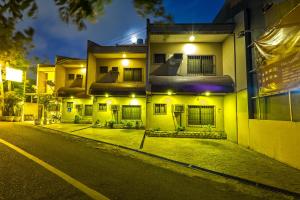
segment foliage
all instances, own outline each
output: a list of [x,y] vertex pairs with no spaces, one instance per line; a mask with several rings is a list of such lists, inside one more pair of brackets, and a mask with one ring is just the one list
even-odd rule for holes
[[79,124],[81,119],[82,118],[78,115],[75,115],[74,123],[77,124]]
[[176,131],[177,132],[181,131],[185,131],[185,127],[183,126],[177,126]]
[[116,122],[113,120],[111,120],[107,122],[107,127],[112,128],[113,128],[113,127]]
[[160,131],[162,129],[158,127],[159,128],[154,128],[153,131]]
[[128,121],[127,122],[125,125],[125,127],[130,129],[130,128],[134,127],[133,126],[132,122]]
[[16,91],[9,91],[5,93],[4,100],[4,106],[3,115],[6,116],[20,116],[21,114],[21,107],[20,102],[22,102],[23,98],[23,94],[18,90],[14,90]]

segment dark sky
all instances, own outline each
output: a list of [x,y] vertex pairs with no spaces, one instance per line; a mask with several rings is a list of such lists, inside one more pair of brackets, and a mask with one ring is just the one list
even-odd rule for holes
[[[112,0],[112,3],[106,6],[103,16],[100,17],[96,23],[87,23],[87,29],[83,31],[78,31],[74,25],[68,25],[60,21],[57,10],[52,0],[37,0],[39,8],[39,12],[36,19],[30,20],[24,20],[20,27],[29,25],[35,28],[35,33],[34,40],[35,48],[32,50],[31,55],[47,58],[53,63],[55,55],[84,58],[86,57],[86,41],[91,40],[101,44],[109,45],[113,45],[117,43],[130,43],[130,37],[133,35],[139,38],[143,38],[145,34],[146,20],[137,15],[133,7],[131,0]],[[164,2],[167,12],[171,13],[176,23],[188,23],[211,22],[223,4],[225,0],[164,0]]]

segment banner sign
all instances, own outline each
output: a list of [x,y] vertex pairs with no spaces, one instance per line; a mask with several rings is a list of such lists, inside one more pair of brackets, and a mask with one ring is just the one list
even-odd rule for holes
[[261,66],[258,71],[258,81],[260,88],[260,95],[264,95],[268,93],[277,93],[282,92],[300,87],[300,53],[298,52],[281,59],[280,60],[273,63],[265,66]]

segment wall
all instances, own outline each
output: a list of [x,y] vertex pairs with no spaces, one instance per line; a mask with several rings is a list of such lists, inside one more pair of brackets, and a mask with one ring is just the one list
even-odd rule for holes
[[29,103],[25,102],[24,105],[24,115],[33,115],[35,120],[36,119],[38,118],[38,104],[36,103]]
[[[153,95],[150,97],[148,97],[147,108],[147,116],[149,123],[147,129],[161,128],[161,130],[174,130],[179,124],[176,123],[175,117],[172,111],[172,104],[183,104],[186,110],[182,114],[182,126],[185,126],[187,130],[203,130],[207,129],[207,127],[191,126],[187,126],[187,105],[212,105],[216,106],[215,109],[215,119],[216,127],[211,127],[215,130],[224,131],[224,119],[223,96],[212,96],[208,97],[204,96],[180,95],[174,95],[170,96],[166,95]],[[167,115],[154,115],[154,104],[160,104],[167,104]]]
[[[62,122],[69,123],[73,123],[75,118],[75,115],[78,115],[76,108],[76,104],[83,104],[83,112],[84,114],[84,109],[85,105],[91,105],[93,104],[93,100],[90,98],[85,99],[73,98],[75,99],[69,98],[63,98],[62,105]],[[68,112],[67,107],[67,102],[73,102],[73,107],[71,111],[72,112]],[[84,121],[88,121],[92,122],[92,116],[86,116],[88,117],[82,116]]]
[[[102,66],[108,66],[108,71],[111,71],[112,67],[118,67],[119,73],[116,82],[123,82],[124,76],[124,68],[142,68],[142,74],[143,74],[142,78],[142,82],[145,83],[146,77],[146,59],[140,59],[134,58],[136,59],[129,59],[131,58],[126,59],[129,63],[128,66],[123,66],[122,62],[124,59],[117,59],[119,58],[111,59],[98,59],[100,58],[96,59],[96,65],[92,66],[96,68]],[[96,80],[96,76],[98,81],[99,80],[104,76],[108,74],[99,74],[99,72],[97,68],[96,70],[96,75],[93,80]]]
[[[151,63],[150,61],[151,66],[150,73],[159,67],[159,64],[154,64],[153,62],[155,53],[162,53],[166,54],[166,59],[172,57],[174,53],[182,53],[183,55],[183,60],[179,69],[177,73],[181,75],[187,75],[187,54],[190,55],[215,55],[216,57],[216,74],[221,76],[223,73],[222,52],[222,43],[151,43],[150,46],[150,50],[151,54],[150,57]],[[185,45],[187,45],[188,44],[193,45],[195,49],[194,53],[189,53],[185,52]]]
[[[76,78],[76,75],[79,74],[83,76],[82,83],[82,88],[85,88],[86,78],[86,74],[85,72],[86,68],[82,68],[76,67],[78,68],[73,67],[75,68],[66,67],[65,70],[65,87],[70,87]],[[69,74],[73,74],[75,75],[75,79],[73,80],[68,80],[68,76]]]
[[254,120],[249,120],[250,140],[250,148],[261,153],[292,166],[296,168],[300,169],[300,144],[299,146],[300,136],[299,132],[300,128],[300,123],[283,121],[260,120],[256,120],[252,119]]
[[246,89],[237,93],[237,121],[238,127],[237,125],[238,133],[238,143],[241,145],[248,147],[249,145],[249,129],[248,110],[248,98],[247,91]]
[[[107,121],[115,120],[112,113],[111,109],[111,105],[119,105],[120,107],[118,113],[118,121],[120,122],[122,119],[122,105],[141,105],[141,120],[144,125],[146,125],[146,98],[144,97],[128,98],[130,97],[93,97],[95,98],[93,110],[93,122],[95,122],[99,119],[100,124],[104,125]],[[98,107],[100,102],[101,103],[107,104],[107,111],[99,111]]]
[[87,93],[89,93],[89,89],[91,85],[95,80],[96,68],[96,60],[95,56],[91,53],[88,52],[88,59],[87,64],[88,62],[87,69],[87,83],[86,87],[87,89]]
[[224,41],[222,45],[222,53],[223,57],[222,61],[223,69],[223,75],[229,75],[235,83],[235,68],[234,43],[234,35],[229,35]]
[[224,98],[224,128],[226,135],[227,133],[227,138],[228,140],[236,143],[238,142],[237,133],[237,120],[236,109],[237,111],[236,104],[236,94],[234,93],[232,94],[227,94]]
[[65,76],[66,71],[64,67],[59,65],[56,66],[55,75],[55,90],[57,91],[59,88],[64,87],[65,87],[66,75]]

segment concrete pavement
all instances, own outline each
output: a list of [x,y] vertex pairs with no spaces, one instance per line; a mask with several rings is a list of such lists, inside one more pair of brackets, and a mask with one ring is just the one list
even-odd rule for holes
[[[264,184],[279,188],[300,194],[300,171],[268,157],[225,140],[196,139],[184,138],[168,138],[146,137],[142,151],[177,161],[188,163],[221,173]],[[141,130],[110,129],[88,128],[74,132],[66,131],[71,129],[74,131],[77,125],[69,124],[59,124],[57,125],[47,125],[46,127],[82,137],[106,142],[114,144],[120,145],[139,150],[140,145],[144,132]]]
[[[178,166],[174,166],[167,162],[135,154],[116,148],[93,141],[71,136],[67,134],[54,134],[48,130],[41,130],[15,123],[0,123],[0,138],[15,145],[66,173],[91,188],[111,199],[128,199],[132,200],[139,199],[161,199],[165,200],[170,199],[174,200],[179,199],[211,199],[215,200],[222,199],[239,199],[251,200],[268,199],[293,199],[283,195],[251,187],[226,179],[214,176],[204,173],[195,173],[194,171]],[[78,191],[73,191],[69,184],[65,182],[58,183],[62,180],[46,171],[38,165],[29,161],[7,147],[0,144],[0,153],[6,157],[0,155],[0,186],[5,186],[0,188],[2,199],[85,199],[86,197]],[[13,186],[17,181],[19,186]],[[44,195],[37,194],[39,191]],[[26,188],[32,188],[27,191]],[[18,157],[17,160],[13,157]]]

